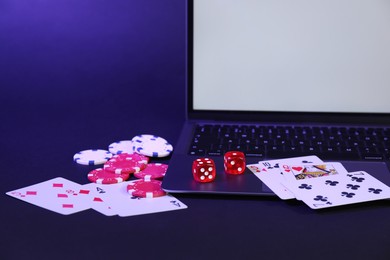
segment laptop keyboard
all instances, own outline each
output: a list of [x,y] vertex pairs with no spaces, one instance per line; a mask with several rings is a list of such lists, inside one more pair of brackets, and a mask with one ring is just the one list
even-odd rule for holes
[[388,161],[390,158],[390,128],[352,128],[328,127],[275,126],[233,125],[210,125],[206,124],[196,126],[189,154],[198,156],[217,155],[223,155],[226,151],[237,150],[244,152],[247,156],[265,158],[279,158],[312,155],[316,155],[320,158],[326,160],[383,160]]

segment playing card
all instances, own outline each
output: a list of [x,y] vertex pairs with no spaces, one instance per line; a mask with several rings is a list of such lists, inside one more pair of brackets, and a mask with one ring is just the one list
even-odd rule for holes
[[296,189],[300,190],[299,195],[303,202],[305,202],[311,209],[318,209],[369,201],[370,201],[390,198],[390,188],[366,172],[361,171],[344,174],[329,175],[321,178],[317,178],[305,179],[295,183]]
[[284,165],[282,166],[283,180],[281,181],[282,185],[295,194],[296,199],[300,200],[299,194],[299,190],[296,189],[296,185],[293,185],[297,182],[300,182],[304,180],[316,178],[321,178],[326,176],[333,175],[341,174],[346,175],[348,172],[342,164],[338,162],[329,162],[325,163],[305,164],[298,164]]
[[106,193],[105,192],[105,187],[108,185],[93,183],[89,183],[82,186],[83,194],[88,194],[85,199],[87,200],[86,203],[89,203],[91,208],[98,212],[107,216],[111,216],[116,215],[116,213],[107,203],[103,198],[102,194]]
[[256,164],[252,165],[248,165],[248,167],[254,174],[257,177],[266,185],[280,198],[284,200],[291,199],[295,198],[295,195],[284,186],[281,184],[284,180],[282,173],[282,169],[287,165],[296,164],[323,163],[317,156],[310,156],[297,157],[282,159],[266,161],[261,161]]
[[65,215],[67,215],[82,211],[90,208],[89,203],[87,203],[85,199],[80,198],[85,195],[81,189],[81,185],[78,184],[60,177],[58,177],[53,179],[33,185],[23,188],[7,192],[6,194],[13,197],[46,209]]
[[103,188],[104,193],[100,193],[100,196],[105,203],[110,206],[115,213],[122,217],[154,213],[167,211],[174,210],[185,209],[188,207],[173,196],[168,194],[164,196],[160,197],[152,198],[144,198],[134,197],[127,192],[127,187],[131,181],[108,185],[103,185],[102,190]]

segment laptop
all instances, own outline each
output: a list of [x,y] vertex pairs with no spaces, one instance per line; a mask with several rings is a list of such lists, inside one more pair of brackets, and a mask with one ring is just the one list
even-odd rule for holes
[[[264,160],[311,155],[316,155],[324,161],[340,161],[350,171],[364,170],[390,186],[389,160],[390,116],[390,29],[390,2],[380,0],[295,1],[235,0],[188,0],[187,5],[187,32],[186,119],[180,136],[175,146],[162,186],[164,190],[173,193],[189,193],[255,195],[274,195],[271,190],[247,170],[242,175],[229,175],[224,172],[223,155],[230,150],[239,150],[246,154],[247,165]],[[192,173],[193,160],[203,157],[213,158],[218,173],[214,182],[200,183],[194,180]]]

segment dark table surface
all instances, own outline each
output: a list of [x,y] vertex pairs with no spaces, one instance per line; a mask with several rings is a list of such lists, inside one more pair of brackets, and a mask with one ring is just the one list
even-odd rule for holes
[[[91,210],[65,216],[40,208],[7,196],[6,192],[60,176],[82,184],[88,183],[86,175],[91,167],[78,165],[71,160],[75,152],[92,148],[106,148],[110,143],[131,138],[137,134],[148,133],[159,135],[175,144],[184,119],[185,49],[185,3],[181,0],[83,0],[32,1],[28,0],[1,0],[0,5],[0,160],[1,216],[0,259],[153,259],[158,257],[176,259],[390,259],[390,205],[388,200],[317,211],[312,210],[299,201],[284,201],[271,197],[193,195],[175,194],[189,209],[122,218],[117,216],[107,217]],[[169,157],[154,161],[169,163]]]

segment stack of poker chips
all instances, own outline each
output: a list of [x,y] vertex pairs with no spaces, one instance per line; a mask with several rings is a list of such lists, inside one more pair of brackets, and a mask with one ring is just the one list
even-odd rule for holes
[[101,184],[112,184],[122,182],[128,180],[132,174],[139,180],[128,185],[127,190],[132,196],[139,197],[148,197],[150,198],[162,196],[166,194],[161,188],[161,180],[167,171],[168,165],[160,163],[149,163],[150,158],[157,157],[164,157],[169,156],[173,149],[172,145],[167,142],[164,138],[152,135],[138,135],[131,140],[127,140],[111,143],[108,150],[97,149],[85,150],[75,154],[73,159],[76,163],[84,165],[99,165],[103,164],[103,168],[96,169],[89,172],[87,176],[89,181]]

